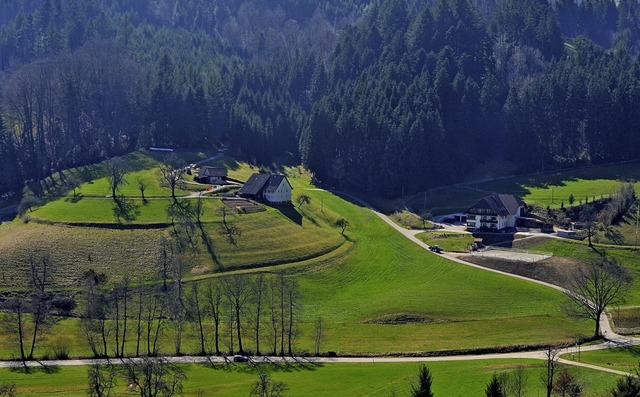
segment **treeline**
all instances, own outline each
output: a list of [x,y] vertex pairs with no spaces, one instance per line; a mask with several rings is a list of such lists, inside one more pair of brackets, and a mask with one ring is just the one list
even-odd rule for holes
[[5,22],[0,29],[0,59],[3,126],[0,130],[0,192],[18,188],[26,181],[38,181],[60,169],[91,163],[138,148],[152,145],[211,150],[229,143],[233,154],[258,163],[271,163],[285,158],[303,162],[319,180],[393,196],[459,180],[480,167],[500,168],[505,172],[531,171],[637,158],[637,99],[640,7],[636,1],[617,1],[462,0],[298,1],[204,1],[109,1],[13,0],[0,5]]
[[[79,278],[79,293],[75,296],[55,291],[57,273],[55,264],[48,255],[33,255],[28,258],[25,275],[32,290],[3,298],[0,326],[13,347],[15,356],[22,361],[33,360],[43,340],[51,338],[52,327],[63,317],[72,316],[79,318],[81,332],[93,357],[134,357],[168,354],[181,355],[186,353],[203,355],[246,354],[292,355],[300,332],[301,296],[297,283],[283,273],[223,276],[206,281],[185,283],[183,276],[186,267],[185,256],[165,254],[158,268],[158,276],[153,283],[134,283],[127,276],[118,281],[108,280],[104,274],[89,270]],[[68,358],[70,351],[69,340],[58,336],[50,345],[49,353],[60,359]]]

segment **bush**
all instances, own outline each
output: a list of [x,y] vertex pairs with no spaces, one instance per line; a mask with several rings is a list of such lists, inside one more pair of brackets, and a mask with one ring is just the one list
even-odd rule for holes
[[51,340],[51,348],[53,353],[53,357],[58,360],[65,360],[69,358],[70,353],[70,341],[68,337],[64,336],[57,336]]
[[77,304],[73,297],[65,295],[58,294],[53,297],[51,301],[51,305],[53,310],[62,316],[69,316],[74,309],[76,308]]

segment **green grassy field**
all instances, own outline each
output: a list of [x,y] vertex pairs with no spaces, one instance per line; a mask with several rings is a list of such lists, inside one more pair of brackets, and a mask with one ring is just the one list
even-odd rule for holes
[[[634,181],[640,180],[640,168],[637,163],[616,165],[596,166],[541,175],[516,177],[487,182],[463,184],[419,194],[408,201],[408,205],[416,211],[426,208],[437,215],[464,211],[476,201],[484,196],[494,193],[519,195],[528,204],[535,204],[545,207],[560,208],[562,201],[565,206],[569,206],[569,195],[574,194],[576,206],[580,200],[599,198],[603,195],[607,196],[616,193],[621,182]],[[635,182],[636,191],[640,193],[640,184]]]
[[[638,366],[640,362],[640,349],[637,347],[631,347],[629,348],[619,348],[593,351],[583,352],[580,353],[580,361],[584,363],[590,364],[625,372],[631,372],[639,368]],[[563,358],[571,360],[577,360],[579,356],[575,353],[573,357],[569,354],[563,356]]]
[[[311,197],[311,203],[300,208],[268,208],[263,212],[229,218],[243,231],[235,246],[228,243],[218,232],[220,216],[216,208],[222,204],[213,199],[207,202],[206,228],[213,239],[218,265],[200,249],[199,262],[187,278],[212,277],[212,270],[249,269],[259,267],[265,272],[282,263],[297,267],[295,277],[299,282],[302,295],[301,332],[297,339],[297,350],[313,351],[313,322],[319,317],[324,318],[327,329],[322,351],[335,351],[342,354],[403,352],[467,349],[572,342],[577,335],[590,335],[591,323],[568,319],[561,309],[564,295],[536,284],[456,264],[424,250],[407,240],[368,210],[327,192],[315,189],[306,175],[296,168],[287,168],[287,173],[294,189],[294,199],[303,192]],[[158,243],[168,231],[160,229],[112,230],[17,222],[0,226],[0,262],[18,264],[5,267],[4,286],[15,288],[24,266],[24,255],[33,250],[51,250],[68,286],[74,285],[80,272],[92,267],[114,278],[133,272],[146,279],[156,272],[159,252]],[[103,198],[99,205],[76,211],[73,206],[91,204],[88,197],[72,204],[62,198],[35,211],[33,217],[55,217],[60,222],[83,218],[93,211],[97,224],[109,217],[111,200]],[[224,157],[215,163],[228,164],[230,177],[242,180],[258,170]],[[166,222],[166,216],[161,216],[162,200],[147,205],[160,209],[150,210],[145,222]],[[344,238],[334,224],[339,217],[345,217],[350,223]],[[64,329],[57,331],[59,335],[78,335]],[[79,350],[72,355],[84,355],[86,350]],[[164,349],[171,350],[171,344],[166,342]],[[74,212],[86,212],[80,217]]]
[[[285,383],[287,387],[286,396],[375,396],[408,395],[411,385],[417,378],[419,363],[377,364],[363,364],[283,365],[268,367],[272,381]],[[466,397],[472,395],[482,395],[488,382],[494,373],[511,373],[519,365],[524,366],[526,379],[525,388],[527,395],[543,395],[543,387],[539,379],[542,372],[540,361],[492,360],[481,360],[465,362],[441,362],[427,363],[433,377],[433,391],[435,395],[451,397]],[[183,366],[187,377],[183,384],[185,396],[196,396],[200,393],[206,396],[247,396],[257,378],[254,367],[244,364],[218,365],[214,367],[196,364]],[[59,367],[51,369],[49,373],[39,370],[26,374],[20,371],[0,370],[2,381],[15,382],[18,394],[33,396],[48,395],[85,396],[87,385],[87,367]],[[596,396],[611,388],[619,376],[588,369],[570,367],[568,371],[577,377],[584,390],[583,397]],[[118,377],[115,391],[120,395],[135,395],[125,387],[127,383]]]
[[433,231],[434,232],[427,232],[418,234],[417,237],[428,245],[439,245],[444,251],[451,252],[469,252],[469,246],[473,244],[474,240],[473,236],[470,234],[457,233]]
[[432,229],[434,226],[434,224],[428,221],[423,222],[421,218],[415,214],[405,210],[397,211],[393,213],[389,216],[394,222],[403,227],[411,229]]

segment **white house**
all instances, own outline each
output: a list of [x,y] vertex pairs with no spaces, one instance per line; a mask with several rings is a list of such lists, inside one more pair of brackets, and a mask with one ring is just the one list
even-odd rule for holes
[[237,193],[237,196],[259,200],[262,199],[270,203],[279,204],[291,203],[292,188],[285,175],[265,174],[255,173],[247,180],[243,186]]
[[519,198],[512,195],[495,194],[483,198],[477,202],[466,211],[467,230],[472,231],[480,230],[493,231],[498,231],[510,228],[515,228],[517,218],[523,215],[525,203]]

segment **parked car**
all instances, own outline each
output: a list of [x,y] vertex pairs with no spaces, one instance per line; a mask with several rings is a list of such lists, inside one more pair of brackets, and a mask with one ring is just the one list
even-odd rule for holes
[[442,253],[442,251],[441,247],[438,246],[440,245],[433,245],[428,248],[433,252],[440,253]]
[[249,362],[249,358],[247,356],[241,355],[234,355],[233,358],[233,362]]

